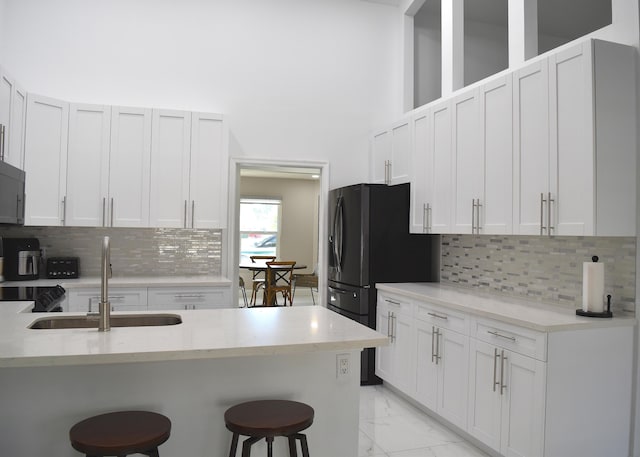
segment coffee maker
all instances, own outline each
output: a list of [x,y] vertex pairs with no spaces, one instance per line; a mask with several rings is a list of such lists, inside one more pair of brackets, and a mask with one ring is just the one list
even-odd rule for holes
[[35,238],[4,238],[2,242],[3,246],[2,252],[4,256],[4,278],[8,281],[34,280],[39,278],[40,250],[39,240]]

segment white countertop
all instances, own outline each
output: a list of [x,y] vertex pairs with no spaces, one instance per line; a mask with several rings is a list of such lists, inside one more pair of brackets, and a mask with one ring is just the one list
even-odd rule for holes
[[526,300],[508,297],[498,296],[467,289],[435,283],[378,283],[375,287],[380,290],[398,294],[417,300],[426,300],[432,303],[478,316],[489,318],[531,329],[546,332],[574,329],[635,325],[636,320],[631,317],[596,318],[577,316],[572,309],[564,309]]
[[[197,275],[199,276],[155,276],[113,277],[109,279],[109,287],[198,287],[221,286],[227,286],[231,285],[231,280],[225,277],[217,276]],[[58,284],[66,289],[81,288],[100,287],[101,279],[97,277],[82,277],[74,279],[41,279],[29,281],[8,281],[0,284],[0,287],[25,286],[50,286]]]
[[[321,306],[303,306],[263,308],[241,308],[168,312],[160,314],[179,314],[183,323],[174,326],[113,328],[108,332],[99,332],[95,329],[34,330],[27,327],[35,320],[48,317],[83,315],[78,313],[59,313],[37,314],[31,313],[32,302],[3,302],[0,311],[0,367],[25,367],[98,364],[247,356],[288,354],[323,351],[348,350],[387,345],[389,340],[386,336],[359,324]],[[157,314],[153,312],[119,312],[111,314]]]

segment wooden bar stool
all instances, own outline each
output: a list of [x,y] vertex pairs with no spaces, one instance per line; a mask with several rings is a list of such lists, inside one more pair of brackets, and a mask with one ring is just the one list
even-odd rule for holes
[[285,400],[258,400],[239,404],[230,408],[225,412],[224,417],[226,426],[233,434],[229,457],[236,457],[239,435],[244,435],[250,437],[243,441],[242,450],[242,457],[249,457],[251,452],[251,446],[262,439],[266,439],[268,451],[268,457],[272,457],[272,445],[274,437],[283,436],[288,438],[290,457],[297,457],[296,440],[300,440],[303,457],[309,457],[306,435],[299,433],[313,424],[314,412],[312,407],[303,403]]
[[170,435],[171,423],[168,418],[160,414],[144,411],[122,411],[93,416],[77,423],[71,428],[69,433],[71,444],[73,448],[89,457],[117,456],[122,457],[133,454],[141,454],[151,457],[159,457],[158,446],[167,441]]

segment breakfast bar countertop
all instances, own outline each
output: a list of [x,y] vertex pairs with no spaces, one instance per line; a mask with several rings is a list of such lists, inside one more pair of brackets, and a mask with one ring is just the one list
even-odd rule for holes
[[137,327],[112,327],[109,332],[99,332],[95,329],[29,329],[35,320],[71,316],[84,316],[78,313],[54,313],[38,314],[30,313],[33,302],[6,302],[0,311],[0,367],[28,367],[184,360],[304,353],[340,350],[354,350],[388,344],[388,337],[322,307],[316,306],[258,308],[236,308],[205,310],[184,310],[159,312],[116,312],[111,315],[172,314],[181,316],[182,323],[176,325]]
[[488,318],[543,332],[552,332],[557,331],[619,326],[635,326],[635,318],[627,316],[608,318],[597,318],[577,316],[574,309],[555,306],[523,299],[491,294],[467,288],[459,287],[437,283],[379,283],[375,285],[378,290],[401,295],[410,299],[423,300],[433,304],[468,313],[480,317]]
[[[228,286],[232,283],[230,279],[221,276],[205,275],[191,275],[187,276],[143,276],[123,277],[115,276],[109,279],[109,286],[114,288],[125,287],[195,287]],[[60,285],[66,289],[100,287],[102,279],[98,276],[88,276],[71,279],[41,279],[25,281],[10,281],[0,284],[0,286],[10,287],[11,286],[49,286]]]

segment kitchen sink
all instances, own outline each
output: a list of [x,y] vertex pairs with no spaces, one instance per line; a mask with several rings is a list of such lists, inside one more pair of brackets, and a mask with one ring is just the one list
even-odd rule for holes
[[[136,327],[159,326],[165,326],[181,324],[182,320],[179,315],[171,314],[141,314],[139,315],[112,315],[110,323],[112,327]],[[38,319],[29,326],[30,329],[66,329],[89,328],[98,328],[98,321],[97,317],[77,316],[70,317],[64,316],[53,316]]]

